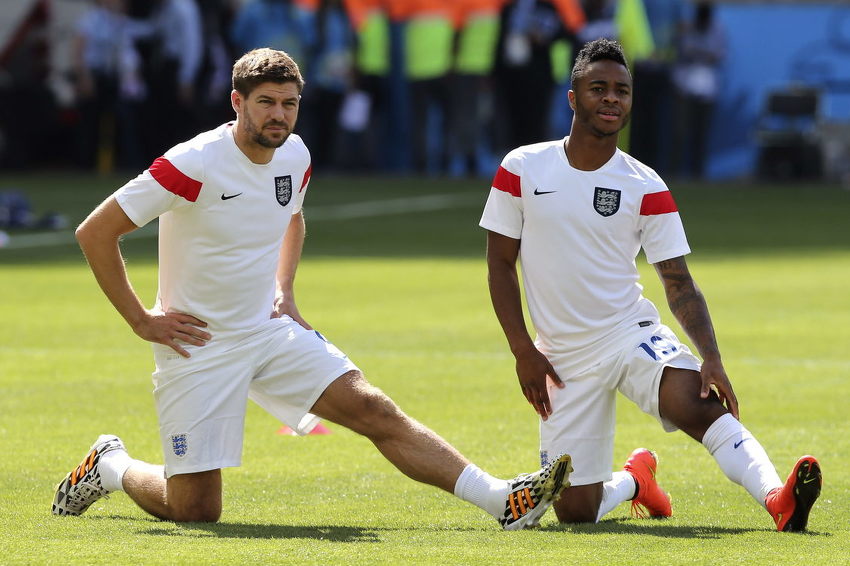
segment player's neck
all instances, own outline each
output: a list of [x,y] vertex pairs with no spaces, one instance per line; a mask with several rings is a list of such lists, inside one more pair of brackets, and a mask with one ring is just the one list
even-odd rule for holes
[[601,137],[592,135],[583,135],[574,128],[564,145],[564,149],[568,160],[571,166],[576,169],[586,171],[593,171],[598,169],[608,162],[617,150],[618,135],[614,135]]
[[252,163],[263,165],[269,163],[272,159],[275,152],[275,148],[269,148],[259,144],[252,140],[250,134],[240,127],[238,122],[232,128],[232,132],[234,140],[238,148]]

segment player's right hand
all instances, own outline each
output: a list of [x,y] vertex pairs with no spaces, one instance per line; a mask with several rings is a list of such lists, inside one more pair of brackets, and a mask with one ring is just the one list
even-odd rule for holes
[[516,371],[523,394],[543,421],[547,420],[552,411],[551,403],[548,391],[547,376],[558,388],[563,388],[564,384],[545,355],[535,348],[533,348],[516,355]]
[[212,335],[202,329],[207,327],[207,323],[191,315],[175,312],[164,312],[156,310],[149,310],[141,321],[133,326],[134,333],[148,341],[165,345],[169,347],[182,356],[188,358],[192,356],[190,354],[180,343],[202,346],[211,339]]

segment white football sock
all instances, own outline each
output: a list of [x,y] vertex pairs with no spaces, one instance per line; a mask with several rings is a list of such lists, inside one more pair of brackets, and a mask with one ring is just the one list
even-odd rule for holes
[[726,476],[732,481],[742,486],[764,508],[764,500],[770,490],[784,485],[764,449],[748,430],[728,412],[718,419],[709,427],[701,441],[715,459]]
[[504,514],[506,501],[510,485],[508,481],[496,478],[485,472],[473,464],[469,464],[462,472],[458,478],[454,490],[454,494],[461,499],[477,506],[498,519]]
[[101,481],[104,488],[109,491],[123,491],[123,486],[122,481],[124,475],[131,465],[137,461],[130,457],[128,453],[124,450],[116,449],[105,453],[100,458],[98,465],[101,477]]
[[596,522],[600,521],[602,517],[617,507],[621,503],[632,499],[636,496],[637,485],[633,476],[627,471],[613,472],[612,479],[603,483],[603,493],[597,517]]

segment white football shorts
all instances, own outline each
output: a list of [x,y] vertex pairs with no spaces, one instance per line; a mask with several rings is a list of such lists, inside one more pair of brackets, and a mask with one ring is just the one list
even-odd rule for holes
[[652,323],[627,336],[626,346],[606,357],[603,361],[578,375],[566,375],[553,363],[554,369],[565,384],[565,388],[559,389],[550,383],[549,391],[553,412],[547,421],[540,421],[540,455],[544,464],[551,458],[563,453],[571,454],[574,471],[570,476],[571,485],[586,485],[609,480],[612,476],[614,438],[616,415],[616,394],[618,390],[646,413],[656,418],[667,432],[677,430],[674,425],[660,416],[658,404],[659,389],[663,370],[668,366],[699,371],[700,362],[666,325]]
[[326,388],[335,380],[347,372],[358,369],[348,357],[316,331],[305,329],[288,316],[270,320],[254,331],[221,338],[214,337],[204,347],[190,347],[191,358],[184,358],[165,345],[154,344],[156,370],[153,375],[155,405],[158,413],[166,476],[240,466],[247,402],[249,398],[299,434],[307,434],[320,420],[308,412]]

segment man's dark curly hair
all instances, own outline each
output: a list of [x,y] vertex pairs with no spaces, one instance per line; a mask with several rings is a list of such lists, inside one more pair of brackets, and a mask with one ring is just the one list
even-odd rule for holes
[[621,46],[619,42],[604,38],[600,38],[585,44],[578,54],[571,73],[571,83],[575,84],[577,80],[586,72],[588,66],[593,63],[600,60],[610,60],[623,65],[628,71],[628,65]]

